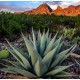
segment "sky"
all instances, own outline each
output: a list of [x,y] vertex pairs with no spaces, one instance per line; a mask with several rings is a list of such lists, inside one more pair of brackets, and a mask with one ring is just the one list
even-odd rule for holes
[[58,5],[62,7],[63,8],[65,8],[69,6],[70,5],[74,5],[75,6],[80,5],[80,1],[79,0],[75,0],[73,1],[0,1],[0,11],[1,11],[5,10],[6,12],[6,10],[14,12],[21,12],[30,10],[36,8],[40,5],[44,3],[48,4],[52,9],[56,9]]

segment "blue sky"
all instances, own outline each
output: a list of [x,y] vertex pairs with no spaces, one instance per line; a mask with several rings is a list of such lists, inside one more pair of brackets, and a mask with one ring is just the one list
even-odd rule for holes
[[30,10],[34,8],[36,8],[40,5],[44,3],[48,4],[52,9],[56,9],[58,5],[62,7],[63,8],[65,8],[69,6],[70,5],[76,5],[74,6],[79,5],[80,5],[80,1],[78,0],[79,1],[75,0],[77,1],[0,1],[0,10],[5,10],[3,9],[10,10],[16,12],[20,12]]
[[[6,5],[16,5],[16,6],[32,6],[35,7],[43,3],[44,1],[39,1],[37,2],[37,1],[1,1],[0,3],[2,3],[2,4],[6,4]],[[37,3],[37,4],[36,3]],[[35,4],[36,4],[36,5]]]

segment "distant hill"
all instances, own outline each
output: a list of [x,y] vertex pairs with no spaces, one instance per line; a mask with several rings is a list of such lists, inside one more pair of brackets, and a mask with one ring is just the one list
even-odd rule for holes
[[53,11],[52,10],[47,4],[43,4],[41,5],[37,8],[29,11],[23,12],[26,14],[49,14]]
[[43,4],[41,5],[35,9],[33,9],[28,11],[22,12],[25,14],[52,14],[59,15],[72,16],[76,16],[80,14],[80,5],[76,6],[71,5],[66,8],[63,9],[59,6],[58,5],[56,10],[51,9],[49,5],[45,4]]

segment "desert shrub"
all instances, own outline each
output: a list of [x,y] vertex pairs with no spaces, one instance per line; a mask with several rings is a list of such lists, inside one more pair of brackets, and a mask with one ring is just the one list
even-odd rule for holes
[[[58,29],[59,31],[60,25],[63,27],[75,28],[79,28],[80,26],[80,15],[76,16],[77,17],[62,16],[58,16],[51,14],[53,15],[44,14],[46,15],[33,15],[19,14],[6,13],[2,12],[0,15],[0,38],[3,38],[5,36],[14,40],[14,37],[15,39],[18,35],[19,33],[20,35],[20,31],[25,32],[29,32],[27,33],[31,32],[31,29],[33,26],[34,30],[39,30],[39,28],[42,32],[45,28],[46,31],[49,27],[49,30],[53,33],[57,32]],[[79,32],[78,30],[78,34],[75,35],[79,35]],[[57,29],[54,29],[55,28]]]
[[7,50],[4,50],[0,51],[0,60],[3,59],[10,57],[9,56],[9,51]]
[[78,36],[77,35],[74,39],[75,41],[78,45],[80,48],[80,37]]
[[64,28],[62,31],[63,34],[65,38],[71,40],[73,38],[74,38],[75,35],[77,30],[76,28]]

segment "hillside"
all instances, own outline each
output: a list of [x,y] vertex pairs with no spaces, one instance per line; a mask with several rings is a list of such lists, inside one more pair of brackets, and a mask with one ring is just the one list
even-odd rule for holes
[[80,14],[80,5],[76,6],[71,5],[66,8],[63,9],[59,6],[56,7],[58,8],[54,10],[49,7],[49,5],[45,4],[43,4],[41,5],[35,9],[31,9],[33,10],[22,12],[25,14],[50,14],[61,15],[72,16],[76,16]]
[[26,14],[49,14],[53,11],[52,10],[47,4],[43,4],[41,5],[37,8],[29,11],[23,12]]

